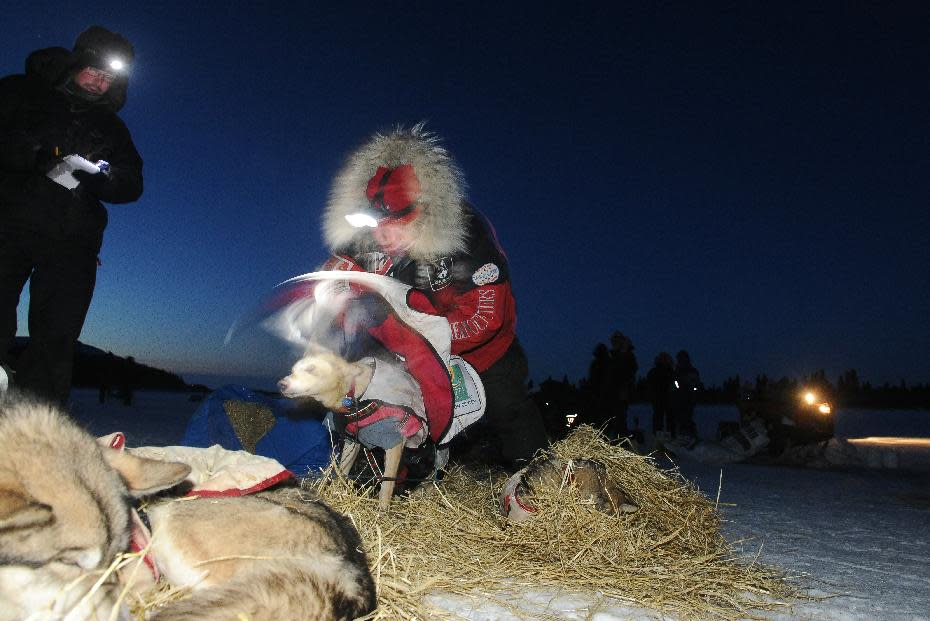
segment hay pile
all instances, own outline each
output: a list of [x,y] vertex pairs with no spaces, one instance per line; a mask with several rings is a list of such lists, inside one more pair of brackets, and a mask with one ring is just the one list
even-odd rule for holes
[[614,517],[602,514],[576,497],[571,487],[533,498],[539,514],[524,524],[510,524],[498,514],[497,495],[507,474],[478,476],[455,467],[439,484],[427,484],[408,497],[394,498],[389,515],[378,513],[376,495],[358,491],[350,481],[336,477],[305,481],[303,485],[352,519],[362,536],[379,591],[379,607],[371,620],[457,619],[457,614],[430,606],[428,594],[442,593],[493,601],[520,615],[507,601],[508,596],[525,589],[586,594],[602,605],[622,604],[648,607],[684,618],[738,619],[786,605],[783,601],[798,594],[776,569],[737,560],[720,533],[716,506],[676,472],[658,470],[652,459],[609,444],[596,430],[582,425],[550,451],[561,460],[584,458],[599,460],[641,508],[636,513]]
[[235,434],[240,441],[243,449],[251,453],[255,454],[257,443],[276,425],[276,419],[270,407],[264,404],[235,400],[226,400],[222,404]]

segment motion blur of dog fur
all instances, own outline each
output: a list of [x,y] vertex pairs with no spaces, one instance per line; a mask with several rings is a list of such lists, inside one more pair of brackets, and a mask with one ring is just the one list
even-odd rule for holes
[[331,410],[338,410],[342,408],[342,399],[350,390],[354,379],[356,392],[362,393],[367,387],[372,375],[371,367],[363,363],[351,363],[334,353],[321,348],[311,348],[308,353],[294,364],[289,375],[281,379],[278,384],[282,395],[288,398],[312,398]]
[[[99,621],[112,618],[128,621],[128,613],[116,603],[121,589],[116,573],[106,571],[128,547],[130,535],[129,495],[141,496],[155,493],[181,482],[191,470],[186,464],[146,459],[102,446],[63,414],[48,405],[15,395],[0,399],[0,621],[32,620]],[[348,520],[318,500],[304,497],[298,488],[279,488],[251,496],[164,500],[147,509],[153,533],[150,552],[159,571],[175,587],[191,587],[192,596],[169,603],[150,618],[159,621],[249,618],[253,621],[308,618],[332,621],[352,619],[372,611],[376,604],[374,585],[357,532]],[[92,587],[104,575],[100,589]]]

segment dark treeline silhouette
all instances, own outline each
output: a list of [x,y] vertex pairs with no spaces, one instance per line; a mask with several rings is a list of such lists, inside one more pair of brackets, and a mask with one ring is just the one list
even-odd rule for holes
[[[783,377],[777,380],[773,380],[764,374],[758,376],[748,384],[755,390],[765,389],[774,393],[784,393],[800,391],[805,388],[816,388],[822,391],[840,407],[913,408],[930,408],[930,383],[907,384],[904,380],[894,385],[886,383],[881,386],[874,386],[868,382],[860,382],[857,371],[853,369],[847,370],[837,378],[836,382],[832,382],[827,379],[825,371],[821,369],[808,376],[797,378]],[[738,374],[724,380],[720,386],[714,385],[705,387],[698,395],[699,404],[729,404],[736,403],[745,389],[746,385]],[[637,400],[644,400],[645,391],[644,378],[639,378],[637,384]]]
[[[919,409],[930,409],[930,383],[917,383],[909,385],[903,380],[896,384],[886,384],[875,386],[868,382],[861,382],[855,369],[850,369],[841,374],[834,383],[827,379],[825,371],[821,369],[808,376],[797,379],[783,377],[776,381],[772,381],[764,374],[756,377],[755,382],[751,384],[756,391],[765,388],[772,392],[795,392],[809,387],[821,390],[839,407],[857,407]],[[705,389],[698,400],[703,403],[733,403],[739,398],[744,386],[738,375],[726,379],[720,387],[712,386]]]
[[[132,356],[122,357],[89,345],[79,342],[75,350],[74,369],[71,386],[102,388],[130,392],[134,389],[163,390],[179,391],[203,388],[201,387],[188,385],[181,376],[164,370],[136,362]],[[15,358],[21,352],[28,341],[28,337],[16,337],[12,352]]]
[[[900,409],[930,409],[930,383],[907,384],[903,379],[900,383],[877,386],[860,380],[856,370],[850,369],[841,374],[834,383],[829,381],[824,370],[818,370],[810,375],[797,378],[784,377],[774,380],[763,374],[744,382],[739,375],[730,376],[719,385],[704,386],[696,395],[698,404],[736,404],[747,390],[775,395],[791,395],[812,387],[838,408],[854,407]],[[564,375],[561,380],[547,379],[531,394],[544,414],[550,434],[560,437],[566,432],[564,413],[577,412],[579,422],[591,423],[594,418],[588,415],[592,402],[588,395],[587,377],[574,384]],[[632,399],[636,403],[650,402],[650,394],[645,375],[639,375],[637,379]]]
[[[696,395],[698,404],[736,404],[748,387],[757,391],[764,390],[775,394],[796,392],[807,387],[817,387],[838,407],[890,408],[897,409],[930,409],[930,383],[908,383],[903,380],[896,384],[885,383],[879,386],[861,380],[856,369],[849,369],[840,375],[835,382],[829,382],[823,369],[801,378],[783,377],[774,381],[764,373],[746,382],[738,375],[728,377],[719,385],[704,386]],[[106,387],[117,389],[130,378],[133,388],[155,390],[198,390],[209,392],[209,388],[198,385],[189,385],[177,374],[136,362],[132,357],[121,357],[92,346],[79,342],[76,351],[72,385],[76,387]],[[542,382],[532,395],[547,419],[547,426],[552,426],[561,432],[564,425],[564,411],[577,410],[580,422],[585,420],[584,413],[592,407],[586,378],[581,378],[577,385],[564,376],[561,380],[548,379]],[[645,374],[637,376],[631,402],[639,403],[648,402],[650,396]],[[15,358],[25,347],[29,337],[16,337],[12,351]]]
[[916,384],[909,385],[903,380],[894,385],[887,383],[880,386],[873,386],[868,382],[860,382],[856,370],[850,368],[838,378],[836,389],[841,404],[852,407],[928,408],[930,408],[930,383]]

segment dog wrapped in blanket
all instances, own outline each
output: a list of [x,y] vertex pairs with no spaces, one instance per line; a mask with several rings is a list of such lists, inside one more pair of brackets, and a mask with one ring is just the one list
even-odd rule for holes
[[[279,334],[304,340],[305,355],[293,365],[291,372],[278,383],[283,396],[293,398],[312,397],[343,419],[345,438],[339,467],[347,475],[362,447],[385,449],[385,464],[379,498],[381,509],[387,509],[393,492],[403,450],[430,444],[435,448],[435,470],[444,467],[448,460],[448,445],[456,435],[479,419],[484,411],[484,392],[478,373],[460,357],[451,355],[451,329],[445,318],[421,312],[408,306],[410,287],[392,278],[363,272],[334,270],[306,274],[283,283],[286,303],[266,325]],[[341,318],[339,328],[344,334],[364,332],[375,351],[351,361],[320,345],[316,338],[336,317]],[[369,322],[358,322],[357,307],[366,304],[370,310],[372,296],[381,311],[362,313]],[[302,294],[294,296],[295,286]]]
[[[192,469],[187,464],[146,458],[112,447],[110,441],[97,441],[54,407],[20,395],[0,396],[0,621],[130,621],[121,595],[138,576],[148,574],[140,558],[123,557],[137,537],[132,525],[143,528],[129,500],[171,488],[185,479]],[[297,488],[274,488],[245,497],[166,499],[146,509],[152,532],[145,560],[175,587],[189,587],[193,594],[155,609],[149,619],[160,621],[214,621],[243,618],[253,621],[312,619],[323,621],[347,621],[371,612],[376,606],[375,590],[358,534],[350,521],[318,500],[304,498]]]

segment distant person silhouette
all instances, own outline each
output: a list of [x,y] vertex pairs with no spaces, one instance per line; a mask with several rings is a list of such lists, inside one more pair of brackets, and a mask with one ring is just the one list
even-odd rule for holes
[[677,426],[670,410],[670,401],[675,376],[674,361],[671,355],[667,352],[661,352],[654,358],[654,365],[646,375],[646,384],[653,411],[652,431],[654,435],[663,430],[672,437],[677,437]]
[[108,351],[101,364],[98,377],[99,383],[99,388],[98,399],[101,404],[105,403],[110,394],[113,389],[114,379],[116,372],[116,366],[118,363],[116,356],[111,352]]
[[606,422],[610,396],[607,378],[609,373],[610,357],[608,347],[603,343],[598,343],[592,352],[593,358],[590,364],[583,392],[585,408],[585,418],[584,422],[598,428],[603,427]]
[[120,365],[120,378],[119,376],[120,391],[124,406],[128,407],[133,405],[135,389],[138,382],[137,378],[138,372],[137,366],[134,357],[130,356]]
[[696,440],[698,437],[694,414],[698,393],[702,386],[699,371],[692,365],[689,353],[683,349],[676,354],[676,363],[673,389],[670,407],[680,435]]
[[634,353],[632,341],[618,330],[611,335],[611,348],[609,354],[608,370],[606,378],[606,390],[608,394],[607,407],[605,414],[608,422],[604,432],[612,441],[628,434],[627,419],[627,414],[630,402],[632,398],[638,364]]

